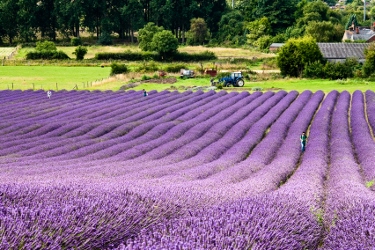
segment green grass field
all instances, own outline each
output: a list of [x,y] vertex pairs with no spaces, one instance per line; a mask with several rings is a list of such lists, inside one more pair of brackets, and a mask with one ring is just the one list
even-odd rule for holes
[[[110,90],[117,91],[122,86],[132,81],[142,80],[142,75],[153,76],[153,73],[130,73],[126,75],[113,77],[109,77],[110,71],[110,67],[75,67],[53,66],[2,66],[0,69],[0,90],[9,89],[19,89],[23,90],[30,89],[45,89],[60,90],[64,89],[69,90],[75,89],[76,84],[79,90]],[[346,90],[350,92],[357,90],[375,90],[375,83],[359,79],[360,80],[351,79],[343,81],[333,81],[322,79],[318,79],[314,80],[293,78],[289,79],[273,79],[265,77],[260,77],[256,80],[246,80],[244,88],[226,88],[227,91],[253,91],[260,87],[264,92],[269,90],[276,91],[281,90],[290,91],[295,90],[301,92],[305,90],[310,90],[314,92],[320,90],[327,92],[334,90],[342,91]],[[169,75],[169,77],[177,77],[177,82],[173,84],[149,83],[142,83],[132,89],[137,90],[141,89],[162,91],[165,90],[177,90],[182,91],[196,87],[210,87],[210,78],[179,79],[176,75]]]
[[97,81],[101,81],[109,76],[110,71],[110,67],[72,67],[50,66],[2,66],[0,69],[0,89],[19,89],[23,90],[30,89],[51,89],[56,90],[56,83],[58,90],[66,89],[67,90],[72,90],[77,85],[79,89],[84,88],[84,85],[89,85],[86,83],[91,83]]
[[[138,46],[92,46],[88,47],[88,53],[83,61],[76,64],[75,60],[51,62],[47,61],[28,61],[24,60],[27,52],[33,50],[33,48],[23,48],[18,51],[14,58],[13,62],[17,61],[21,63],[15,64],[25,66],[0,66],[0,90],[9,89],[35,89],[70,90],[78,88],[80,90],[110,90],[117,91],[122,86],[135,81],[139,81],[145,75],[151,77],[158,72],[139,73],[135,73],[137,67],[141,66],[143,62],[127,62],[128,67],[132,72],[125,75],[118,75],[114,77],[110,77],[110,62],[103,62],[91,61],[95,54],[101,52],[121,52],[126,50],[139,51]],[[253,91],[257,89],[277,91],[280,90],[290,91],[295,90],[301,92],[305,90],[310,90],[314,92],[320,90],[327,92],[334,90],[342,91],[346,90],[352,92],[356,90],[360,90],[364,91],[368,89],[375,90],[375,83],[360,79],[356,80],[350,79],[344,81],[340,81],[297,79],[274,79],[271,74],[258,74],[257,76],[245,81],[245,86],[242,88],[226,88],[227,91]],[[184,52],[193,53],[202,52],[207,50],[212,51],[220,58],[233,58],[242,57],[250,59],[257,58],[274,57],[274,54],[266,54],[245,49],[235,48],[208,48],[201,46],[183,46],[178,49]],[[141,83],[132,89],[137,90],[141,89],[162,91],[165,90],[175,90],[182,91],[196,87],[210,87],[210,78],[198,78],[183,80],[178,78],[178,74],[168,74],[169,77],[177,76],[177,82],[173,84],[147,83]],[[201,65],[197,63],[185,64],[187,68],[198,71],[200,67],[207,68],[218,67],[219,70],[235,71],[236,70],[254,70],[273,69],[261,63],[232,63],[221,59],[217,62],[206,62]],[[58,50],[62,50],[74,59],[73,51],[76,47],[58,47]],[[159,69],[163,69],[169,64],[153,62]],[[0,48],[0,52],[7,53],[16,48]],[[89,62],[90,67],[86,67],[85,61]]]

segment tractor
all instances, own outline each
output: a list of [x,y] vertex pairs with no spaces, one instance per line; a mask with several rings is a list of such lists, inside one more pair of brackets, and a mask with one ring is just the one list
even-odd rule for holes
[[211,84],[212,86],[216,86],[218,84],[222,84],[224,88],[225,87],[228,87],[232,85],[232,86],[237,87],[243,87],[244,85],[244,80],[242,74],[242,72],[233,72],[228,76],[227,76],[220,78],[218,82],[215,82],[212,78],[211,80]]

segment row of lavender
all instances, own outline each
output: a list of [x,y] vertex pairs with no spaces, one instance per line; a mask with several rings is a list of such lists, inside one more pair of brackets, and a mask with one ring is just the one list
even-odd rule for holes
[[[164,131],[175,138],[169,142],[162,134],[154,140],[141,140],[148,132],[129,141],[137,148],[127,152],[141,153],[135,156],[126,154],[119,156],[126,146],[124,142],[115,154],[108,157],[89,152],[71,160],[67,157],[49,157],[57,162],[48,161],[39,163],[43,156],[20,157],[17,163],[3,157],[2,172],[2,183],[18,182],[24,185],[1,185],[1,216],[4,220],[2,235],[2,248],[69,248],[74,246],[84,249],[100,248],[157,249],[243,249],[286,248],[290,249],[317,248],[335,249],[347,246],[358,249],[374,248],[374,236],[373,193],[365,185],[370,186],[373,179],[371,168],[362,155],[371,154],[374,142],[366,118],[362,92],[355,92],[351,103],[349,93],[330,92],[322,104],[323,92],[305,92],[301,94],[280,92],[276,94],[220,94],[230,99],[238,97],[232,104],[241,103],[234,108],[226,110],[227,103],[221,99],[217,104],[225,103],[210,116],[193,116],[182,132],[178,133],[177,118],[170,120],[173,124]],[[303,156],[299,153],[298,138],[300,131],[307,129],[311,122],[309,146]],[[370,102],[373,91],[365,93],[370,125],[371,109],[375,106]],[[201,195],[217,198],[212,207],[206,200],[195,206]],[[14,116],[2,121],[2,125],[10,121],[17,125],[25,119]],[[160,150],[141,150],[150,143],[151,147],[157,145]],[[56,185],[71,185],[71,188],[55,188]],[[77,164],[83,160],[92,160],[86,164]],[[348,110],[352,110],[348,127]],[[166,123],[161,122],[158,126],[163,127]],[[24,142],[22,135],[18,143]],[[111,150],[115,150],[117,145],[113,145]],[[138,192],[128,192],[129,188]],[[56,182],[56,176],[62,179]]]

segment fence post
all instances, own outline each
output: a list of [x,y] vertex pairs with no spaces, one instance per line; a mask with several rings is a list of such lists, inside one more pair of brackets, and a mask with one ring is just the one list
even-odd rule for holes
[[12,91],[14,89],[14,85],[12,81]]

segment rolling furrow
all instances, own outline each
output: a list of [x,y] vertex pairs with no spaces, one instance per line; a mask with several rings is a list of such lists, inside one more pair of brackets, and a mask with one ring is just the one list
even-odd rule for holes
[[[364,104],[363,93],[359,91],[355,91],[353,94],[351,109],[350,120],[352,134],[353,140],[353,145],[360,164],[362,168],[365,179],[368,183],[375,183],[375,170],[374,166],[375,158],[375,145],[373,137],[366,119],[365,107]],[[375,186],[371,185],[372,190],[375,191]],[[370,111],[372,107],[370,104]]]
[[[56,143],[56,138],[52,136],[46,140],[37,140],[39,142],[31,141],[30,146],[32,148],[30,154],[34,154],[39,151],[47,151],[51,149],[51,147],[57,147],[58,145],[65,146],[65,142],[70,142],[70,147],[72,140],[67,140]],[[117,127],[121,126],[122,122],[114,122],[107,124],[103,124],[96,127],[84,134],[84,137],[91,137],[95,138],[112,130]],[[33,136],[41,134],[46,134],[47,137],[49,134],[53,135],[54,131],[47,133],[46,132],[53,130],[54,126],[60,126],[60,124],[53,124],[53,123],[43,127],[38,131],[34,131],[34,134],[39,133]],[[91,139],[87,141],[83,141],[82,138],[73,138],[80,141],[74,146],[82,145],[86,146],[95,143],[95,141]],[[181,98],[177,98],[173,97],[173,103],[177,103],[184,100],[190,100],[186,95],[181,95]],[[170,107],[161,105],[159,109],[164,110],[168,110],[166,111],[156,112],[157,116],[161,116],[167,112]],[[156,117],[149,115],[145,114],[140,117],[146,117],[145,119],[153,120]],[[14,148],[7,148],[5,153],[11,153],[18,149],[13,147]],[[28,146],[22,140],[22,148],[26,148]],[[163,99],[166,100],[171,101],[171,99],[165,98]],[[37,145],[41,145],[39,149],[34,147],[39,146]],[[196,96],[203,93],[197,93]],[[45,143],[49,141],[52,143]],[[59,130],[57,133],[61,133]],[[44,138],[42,136],[38,138]],[[21,143],[15,143],[18,145]],[[35,158],[38,155],[34,155]],[[139,116],[136,117],[139,119]]]
[[[374,228],[375,218],[370,214],[370,210],[374,208],[374,204],[370,205],[375,199],[375,194],[366,187],[362,177],[360,167],[357,162],[353,148],[351,139],[356,140],[350,137],[350,131],[348,122],[350,95],[348,92],[343,92],[340,96],[339,101],[333,115],[332,123],[331,144],[330,142],[331,152],[331,164],[328,178],[327,179],[327,194],[325,214],[325,224],[327,235],[322,249],[338,249],[342,248],[355,249],[369,249],[375,247],[374,238],[365,232]],[[354,98],[353,95],[351,115],[354,112],[360,112],[356,109],[363,104],[360,99]]]

